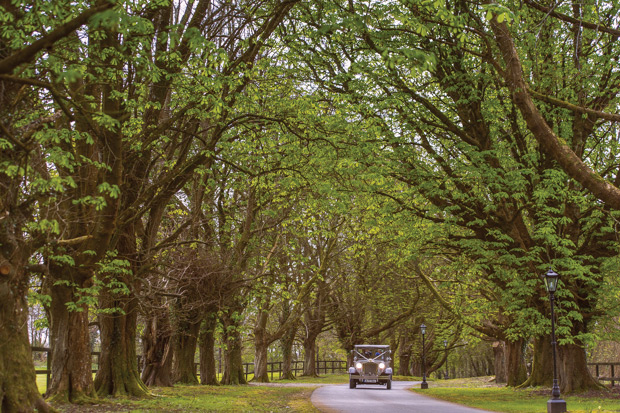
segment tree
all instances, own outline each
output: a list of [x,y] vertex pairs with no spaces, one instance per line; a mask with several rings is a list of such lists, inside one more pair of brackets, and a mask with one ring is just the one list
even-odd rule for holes
[[[4,338],[0,344],[0,403],[3,411],[48,411],[49,407],[41,398],[37,390],[27,330],[27,307],[26,296],[30,274],[31,258],[38,249],[49,242],[67,246],[83,240],[69,238],[68,234],[61,234],[57,223],[48,208],[54,203],[49,198],[50,189],[59,192],[72,183],[57,174],[50,175],[45,160],[46,156],[68,159],[61,149],[49,151],[51,146],[61,137],[49,125],[54,124],[60,116],[51,109],[52,102],[66,109],[62,97],[44,77],[45,49],[52,50],[92,17],[112,7],[111,3],[102,2],[94,7],[83,7],[74,4],[71,11],[62,6],[52,9],[42,4],[33,27],[28,20],[28,7],[3,0],[0,4],[0,12],[5,30],[0,40],[0,83],[2,87],[0,111],[2,117],[0,143],[2,149],[0,157],[0,208],[3,218],[0,224],[0,287],[2,298],[0,306],[0,335]],[[76,379],[76,386],[80,386],[88,392],[88,384]],[[37,266],[36,271],[48,270]],[[45,25],[46,30],[37,30]]]

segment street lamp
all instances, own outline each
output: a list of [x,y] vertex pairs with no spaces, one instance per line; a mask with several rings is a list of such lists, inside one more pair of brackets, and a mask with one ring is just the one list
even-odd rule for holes
[[446,356],[446,364],[445,379],[447,380],[449,377],[448,361],[447,344],[447,340],[443,340],[444,347]]
[[426,368],[425,363],[426,365],[425,354],[425,340],[426,326],[423,324],[421,324],[420,329],[421,329],[422,339],[422,364],[423,376],[423,380],[421,384],[421,389],[428,389],[428,384],[426,381]]
[[555,297],[554,295],[557,289],[559,275],[550,269],[544,277],[545,285],[550,297],[551,320],[552,334],[553,369],[553,377],[552,398],[547,401],[547,413],[563,413],[567,411],[566,402],[560,398],[560,389],[558,384],[557,373],[556,348],[556,342],[554,320],[554,301]]

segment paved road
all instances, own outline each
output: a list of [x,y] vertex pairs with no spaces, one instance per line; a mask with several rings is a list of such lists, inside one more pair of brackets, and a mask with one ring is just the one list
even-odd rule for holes
[[315,407],[326,413],[342,412],[361,413],[369,412],[376,413],[397,413],[401,412],[424,413],[488,413],[488,411],[465,407],[452,403],[440,401],[406,390],[419,384],[420,382],[392,381],[392,390],[386,390],[385,386],[367,385],[358,385],[356,389],[349,389],[349,385],[330,385],[317,388],[312,395],[311,400]]

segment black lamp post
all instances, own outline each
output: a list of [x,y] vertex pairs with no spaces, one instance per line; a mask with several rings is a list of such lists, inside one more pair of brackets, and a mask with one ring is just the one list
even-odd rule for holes
[[421,389],[428,389],[428,384],[426,381],[426,366],[425,353],[425,340],[426,326],[423,324],[421,324],[420,329],[421,329],[422,339],[422,364],[423,376],[423,380],[421,384]]
[[447,380],[449,377],[448,361],[447,344],[447,340],[443,340],[444,347],[446,355],[446,366],[445,377],[443,377]]
[[554,295],[556,291],[559,278],[559,275],[550,269],[544,277],[546,288],[549,294],[550,300],[551,317],[552,337],[553,367],[553,377],[552,398],[547,401],[547,413],[563,413],[567,411],[566,402],[560,398],[560,389],[558,383],[557,372],[556,349],[556,342],[554,320]]

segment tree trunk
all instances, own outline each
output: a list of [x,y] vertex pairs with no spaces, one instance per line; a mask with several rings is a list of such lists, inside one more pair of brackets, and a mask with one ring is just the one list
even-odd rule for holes
[[172,334],[168,315],[166,311],[164,314],[151,316],[147,323],[143,338],[143,344],[144,348],[143,353],[144,368],[141,377],[146,386],[159,386],[172,387],[172,382],[171,378],[172,356],[171,336]]
[[215,357],[215,329],[217,324],[217,320],[214,314],[208,314],[200,331],[200,383],[204,385],[218,385]]
[[403,335],[402,340],[406,340],[401,344],[399,352],[399,363],[398,374],[406,376],[410,374],[410,368],[412,353],[412,343],[409,342],[407,338]]
[[50,408],[43,400],[37,388],[35,371],[27,332],[28,305],[26,298],[26,293],[28,289],[27,276],[22,269],[24,265],[13,265],[7,261],[0,254],[0,411],[9,413],[37,411],[42,412],[49,412]]
[[533,345],[533,359],[530,377],[519,387],[544,386],[550,387],[552,385],[553,375],[553,355],[550,334],[542,337],[535,339]]
[[494,360],[495,380],[496,383],[507,383],[506,362],[505,343],[501,341],[498,341],[493,343]]
[[268,349],[269,345],[267,328],[268,312],[264,310],[260,310],[258,315],[256,325],[254,329],[255,356],[254,359],[254,377],[252,381],[267,383],[269,382],[268,367]]
[[282,370],[282,379],[291,380],[297,379],[293,371],[292,372],[293,352],[293,346],[295,337],[297,330],[297,325],[295,325],[286,332],[280,340],[283,357]]
[[587,362],[585,350],[579,346],[574,344],[558,346],[558,352],[560,362],[558,367],[560,389],[563,394],[567,394],[595,389],[598,390],[604,388],[591,374],[587,366]]
[[512,387],[520,385],[527,380],[527,371],[524,358],[524,340],[518,340],[514,342],[510,341],[505,341],[506,363],[507,385]]
[[176,329],[174,344],[173,379],[173,383],[195,384],[199,383],[196,375],[195,360],[195,356],[200,328],[200,321],[182,321]]
[[[69,310],[66,304],[77,302],[79,298],[74,295],[73,287],[63,284],[51,285],[50,328],[50,341],[52,350],[51,377],[51,383],[47,394],[53,402],[68,403],[91,403],[97,397],[93,383],[89,334],[88,305],[79,305],[73,310]],[[65,276],[70,275],[72,271],[64,266],[63,270]],[[77,285],[83,288],[88,285]]]
[[304,367],[303,376],[310,376],[314,377],[318,376],[316,369],[316,339],[318,336],[318,334],[312,334],[305,338],[303,343],[304,347]]
[[224,330],[225,331],[224,336],[226,347],[224,354],[225,361],[223,374],[221,383],[227,385],[231,385],[248,384],[244,374],[242,358],[242,342],[238,322],[228,314],[224,314],[223,318]]
[[260,341],[262,342],[256,343],[254,363],[254,377],[252,381],[263,383],[269,383],[268,364],[268,345],[265,341]]
[[100,301],[103,308],[119,307],[124,310],[124,314],[107,315],[103,314],[99,315],[99,323],[101,335],[101,356],[99,362],[99,369],[95,378],[95,389],[100,396],[106,396],[110,395],[114,397],[124,396],[145,397],[148,393],[148,389],[142,381],[138,370],[136,349],[137,301],[133,294],[120,300],[115,300],[107,291]]

